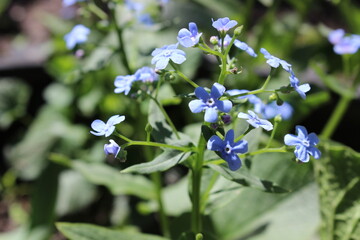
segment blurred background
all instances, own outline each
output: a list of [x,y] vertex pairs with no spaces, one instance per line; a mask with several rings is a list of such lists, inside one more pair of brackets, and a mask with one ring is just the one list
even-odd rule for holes
[[[207,39],[216,34],[211,25],[211,18],[228,17],[245,26],[240,38],[257,52],[263,47],[273,54],[291,63],[301,82],[311,84],[312,89],[305,102],[293,94],[284,98],[294,109],[294,113],[277,135],[279,141],[298,124],[306,126],[309,132],[320,133],[339,98],[339,92],[350,84],[343,72],[342,57],[334,53],[333,46],[327,41],[327,35],[332,29],[342,28],[348,33],[360,34],[360,1],[342,0],[195,0],[141,1],[149,6],[145,9],[151,20],[139,17],[122,1],[114,1],[113,6],[107,1],[80,2],[64,7],[62,0],[1,0],[0,5],[0,234],[0,240],[23,239],[67,239],[54,228],[54,222],[82,222],[156,234],[160,233],[156,215],[150,201],[144,202],[143,196],[128,190],[120,190],[98,178],[84,165],[74,169],[66,166],[66,161],[75,160],[90,164],[103,163],[116,169],[122,169],[137,162],[142,162],[142,149],[135,147],[129,150],[126,163],[104,159],[103,146],[108,141],[89,134],[91,122],[95,119],[105,120],[115,114],[126,115],[127,120],[121,124],[121,133],[133,139],[141,139],[144,135],[145,121],[140,119],[147,114],[147,106],[122,94],[115,94],[113,82],[116,76],[131,74],[142,66],[150,66],[152,50],[165,44],[175,43],[178,30],[192,21],[197,23],[199,29]],[[246,200],[234,200],[225,208],[209,213],[207,221],[213,229],[213,239],[256,239],[249,232],[260,232],[267,227],[254,215],[266,217],[270,214],[261,208],[241,220],[243,228],[224,223],[234,218],[231,210]],[[243,72],[238,79],[228,80],[228,88],[256,89],[267,75],[268,67],[260,53],[256,59],[243,55],[237,64]],[[203,55],[197,50],[186,49],[188,61],[181,66],[184,72],[200,85],[210,86],[217,73],[217,64],[211,57]],[[359,114],[359,99],[354,99],[344,117],[340,126],[331,138],[360,152],[360,142],[354,137],[360,135]],[[187,102],[173,96],[193,90],[178,81],[173,81],[174,87],[167,100],[166,109],[178,128],[186,131],[185,127],[192,123],[201,121],[201,116],[190,115],[187,108]],[[67,49],[63,37],[79,22],[92,29],[87,42],[71,50]],[[127,69],[116,51],[118,44],[112,25],[110,14],[114,6],[117,24],[124,27],[124,41],[131,68]],[[279,232],[284,231],[284,239],[318,239],[316,234],[319,224],[319,214],[313,214],[309,222],[315,224],[309,229],[308,225],[292,230],[292,237],[307,228],[303,238],[290,237],[288,231],[277,227],[278,239],[283,239]],[[290,185],[295,192],[304,190],[303,186],[313,181],[311,166],[303,167]],[[169,186],[180,181],[188,172],[183,166],[177,166],[163,174],[164,185]],[[175,225],[185,225],[188,207],[178,206],[170,211]],[[318,209],[315,187],[311,186],[305,194],[309,194],[308,201],[312,204],[306,213],[312,213]],[[289,80],[279,73],[272,84],[280,85]],[[263,176],[287,182],[285,176],[272,176],[259,170]],[[279,217],[283,211],[278,210],[274,215],[285,222],[289,219]],[[272,206],[278,199],[274,197],[264,206]],[[359,56],[354,56],[350,61],[359,62]],[[219,219],[225,212],[229,218]],[[255,199],[264,197],[254,194]]]

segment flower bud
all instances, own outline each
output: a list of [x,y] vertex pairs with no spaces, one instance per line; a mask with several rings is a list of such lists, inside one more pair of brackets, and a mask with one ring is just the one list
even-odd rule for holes
[[227,125],[231,123],[232,121],[232,119],[230,115],[226,114],[224,115],[222,115],[221,118],[224,124]]
[[276,117],[274,119],[274,121],[278,123],[282,121],[282,119],[281,114],[280,114],[276,115]]
[[219,41],[218,37],[216,36],[211,36],[210,39],[210,43],[214,45],[217,45]]
[[269,96],[269,101],[274,101],[278,99],[278,97],[276,93],[274,93]]
[[240,35],[242,31],[243,27],[243,25],[242,25],[238,27],[234,30],[234,34],[236,37]]
[[119,153],[121,148],[114,140],[110,139],[109,142],[110,142],[109,144],[105,144],[104,146],[104,150],[105,154],[111,158],[116,158],[118,154]]

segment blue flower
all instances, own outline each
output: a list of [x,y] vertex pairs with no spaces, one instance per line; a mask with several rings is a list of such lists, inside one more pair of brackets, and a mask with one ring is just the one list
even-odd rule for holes
[[198,29],[196,24],[192,22],[190,22],[189,25],[189,30],[185,28],[182,28],[178,33],[178,34],[177,38],[180,44],[185,47],[191,47],[197,44],[198,44],[200,38],[202,34],[203,33],[198,33]]
[[360,35],[357,35],[353,34],[348,36],[344,36],[346,32],[342,29],[338,29],[330,32],[328,36],[328,40],[334,45],[334,52],[340,55],[347,54],[353,54],[357,52],[360,46]]
[[247,122],[251,125],[256,128],[261,127],[266,130],[269,131],[273,129],[273,127],[272,123],[267,120],[261,119],[252,111],[250,110],[248,110],[248,114],[241,112],[238,114],[238,118],[247,119]]
[[135,77],[135,81],[149,82],[153,82],[158,80],[158,76],[153,68],[147,67],[146,66],[137,70],[134,75]]
[[115,87],[116,87],[114,91],[116,93],[120,93],[124,92],[126,96],[127,95],[131,89],[131,87],[134,81],[136,81],[136,79],[135,75],[128,75],[124,76],[117,76],[114,82]]
[[230,43],[232,39],[232,37],[230,37],[227,33],[222,41],[218,41],[218,46],[219,46],[221,47],[223,43],[224,47],[227,47]]
[[238,48],[246,52],[251,56],[253,57],[257,57],[257,55],[253,49],[246,44],[246,43],[236,39],[234,42],[234,45]]
[[218,111],[227,113],[231,110],[232,106],[232,102],[228,100],[222,101],[218,99],[223,95],[225,91],[225,87],[218,83],[214,83],[211,90],[210,95],[203,87],[197,87],[195,90],[195,95],[200,99],[189,101],[189,107],[192,113],[198,113],[205,110],[204,120],[207,122],[213,123],[218,120]]
[[284,101],[282,105],[277,105],[276,101],[273,101],[273,102],[266,104],[264,104],[264,105],[261,111],[260,111],[263,116],[265,119],[269,119],[273,118],[278,115],[280,115],[282,119],[286,120],[290,118],[291,117],[293,112],[293,108],[289,103],[285,102]]
[[213,136],[208,140],[207,145],[207,149],[210,150],[219,152],[222,158],[227,161],[230,170],[235,171],[240,168],[242,164],[240,159],[237,154],[241,153],[242,154],[247,152],[248,150],[248,144],[246,140],[241,140],[235,143],[234,142],[234,130],[230,129],[226,134],[225,138],[226,139],[222,140],[216,135]]
[[110,139],[109,142],[110,142],[109,144],[105,144],[104,147],[104,151],[107,156],[112,156],[116,158],[121,149],[121,148],[114,140]]
[[93,135],[100,136],[105,135],[105,137],[107,137],[111,135],[115,129],[115,125],[125,120],[125,116],[115,115],[108,120],[106,124],[101,120],[98,119],[93,121],[91,125],[92,129],[96,131],[97,132],[91,131],[89,132],[93,134]]
[[298,136],[291,134],[286,134],[284,138],[284,141],[286,145],[292,146],[296,146],[294,151],[296,158],[302,162],[308,162],[310,158],[311,154],[315,159],[319,159],[321,155],[321,152],[314,146],[318,144],[319,140],[316,134],[311,132],[309,135],[305,127],[301,126],[296,126],[296,132]]
[[237,25],[237,21],[233,20],[231,20],[227,17],[223,18],[220,18],[217,20],[216,21],[212,20],[213,21],[212,26],[220,32],[226,32],[230,29],[236,26]]
[[85,1],[83,0],[63,0],[62,5],[65,7],[71,6],[72,5],[76,3],[76,2]]
[[260,51],[264,56],[264,57],[269,60],[265,61],[272,67],[274,68],[278,68],[281,65],[284,70],[288,72],[292,71],[291,70],[291,65],[285,61],[274,56],[269,53],[266,49],[262,48],[261,47]]
[[170,60],[177,64],[183,63],[186,59],[185,55],[186,56],[184,51],[177,49],[178,44],[174,44],[170,45],[165,45],[165,46],[161,48],[157,48],[153,51],[151,55],[153,56],[151,63],[152,64],[156,64],[156,68],[159,69],[165,69],[168,64]]
[[300,96],[304,99],[306,98],[306,92],[308,92],[311,88],[309,84],[304,84],[299,86],[300,82],[294,74],[292,71],[291,74],[289,78],[290,80],[290,85],[298,92]]
[[78,24],[80,25],[76,25],[69,33],[64,36],[64,40],[66,41],[66,45],[68,49],[72,49],[78,44],[82,43],[86,41],[88,36],[90,33],[90,29],[84,26],[85,25]]

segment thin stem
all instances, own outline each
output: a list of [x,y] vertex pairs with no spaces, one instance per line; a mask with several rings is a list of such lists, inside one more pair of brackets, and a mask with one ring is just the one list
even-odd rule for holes
[[115,131],[115,133],[114,131],[115,135],[124,140],[127,142],[132,142],[132,140],[126,137],[119,133],[120,132]]
[[180,139],[179,133],[178,132],[175,126],[165,110],[160,102],[155,98],[150,95],[149,95],[152,100],[154,100],[154,101],[159,108],[160,110],[164,116],[166,120],[167,121],[174,132],[177,138]]
[[350,103],[352,99],[351,97],[343,95],[337,105],[335,109],[332,113],[329,120],[327,122],[321,134],[320,135],[321,137],[326,139],[331,138],[331,137],[333,134],[344,115],[344,114],[349,106]]
[[203,45],[199,44],[198,47],[200,49],[207,53],[214,55],[218,57],[221,57],[222,55],[221,53],[212,49],[206,45]]
[[175,64],[171,61],[170,60],[170,64],[174,69],[176,74],[177,74],[186,81],[194,87],[196,88],[200,86],[198,85],[194,82],[181,72]]
[[287,152],[286,148],[284,145],[283,147],[277,148],[267,148],[261,149],[257,151],[251,152],[244,154],[241,155],[243,156],[252,156],[264,153],[275,152]]
[[272,141],[274,138],[277,128],[279,124],[278,124],[279,122],[275,120],[273,130],[272,130],[270,138],[265,148],[267,148],[265,149],[269,148],[272,142]]
[[132,70],[129,64],[127,54],[124,47],[125,45],[123,39],[123,29],[118,26],[117,21],[116,15],[115,8],[112,8],[110,12],[113,19],[113,23],[118,39],[119,43],[119,47],[118,50],[120,54],[120,59],[126,69],[129,75],[130,74],[132,73]]
[[90,11],[94,13],[96,15],[101,19],[103,20],[107,20],[107,14],[95,4],[93,3],[88,3],[88,5],[87,5]]
[[183,147],[177,146],[161,143],[154,142],[142,141],[131,141],[131,142],[123,144],[122,146],[123,148],[134,145],[142,146],[146,146],[161,147],[173,149],[178,150],[184,152],[189,152],[194,150],[193,148],[189,147]]
[[[162,232],[164,237],[171,238],[170,234],[169,225],[168,219],[166,215],[162,197],[162,190],[161,173],[159,172],[154,172],[150,174],[150,176],[155,186],[155,190],[156,198],[159,208],[159,212],[160,224]],[[147,160],[150,161],[152,160],[152,154],[149,150],[149,148],[144,149]],[[150,138],[151,134],[150,131],[147,131],[146,138],[146,142],[150,142]]]
[[197,149],[197,158],[195,164],[195,165],[192,170],[192,231],[196,234],[201,232],[202,230],[201,208],[201,198],[200,191],[201,187],[202,167],[204,159],[205,141],[205,140],[202,134],[201,133]]

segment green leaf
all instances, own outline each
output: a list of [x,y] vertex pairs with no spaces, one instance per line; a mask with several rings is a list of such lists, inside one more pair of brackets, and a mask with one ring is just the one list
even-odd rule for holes
[[146,174],[154,172],[163,171],[164,171],[184,161],[189,157],[191,153],[189,152],[183,152],[175,150],[170,149],[166,149],[164,152],[159,155],[153,160],[149,162],[133,165],[121,171],[124,173],[141,173]]
[[227,179],[234,182],[246,187],[251,187],[266,192],[279,193],[283,193],[288,191],[283,188],[278,186],[270,181],[262,180],[254,176],[247,170],[245,166],[244,166],[237,171],[231,171],[228,167],[228,166],[224,164],[220,165],[209,164],[208,166],[214,170]]
[[321,230],[321,235],[322,239],[338,239],[347,240],[360,239],[360,178],[359,174],[360,170],[360,153],[356,152],[349,147],[333,142],[328,141],[323,143],[321,149],[322,157],[314,162],[315,170],[320,189],[320,206],[323,223]]
[[94,225],[89,224],[75,223],[57,223],[56,225],[59,231],[65,235],[65,236],[71,240],[140,240],[138,239],[145,240],[168,240],[165,238],[158,236],[133,232],[127,232],[115,230],[110,229]]
[[145,199],[156,199],[155,193],[154,186],[151,181],[144,177],[145,176],[127,174],[123,174],[111,167],[101,163],[91,163],[80,161],[72,161],[71,165],[74,169],[78,171],[89,181],[94,184],[106,186],[114,195],[124,194],[128,194],[136,196]]

